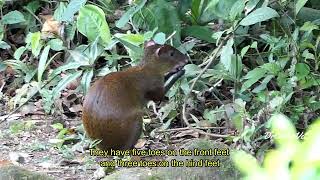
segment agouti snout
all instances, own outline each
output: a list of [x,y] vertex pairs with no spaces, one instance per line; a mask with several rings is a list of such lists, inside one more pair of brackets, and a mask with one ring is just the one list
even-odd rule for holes
[[142,118],[146,104],[149,100],[158,101],[162,100],[168,88],[164,86],[164,79],[165,75],[172,74],[179,72],[188,61],[188,57],[173,47],[168,45],[160,45],[152,41],[145,43],[144,51],[144,55],[140,65],[129,68],[123,71],[110,73],[96,81],[90,89],[84,100],[83,109],[83,116],[82,118],[85,130],[88,136],[93,139],[98,139],[102,140],[99,146],[102,149],[129,149],[133,147],[137,141],[142,131]]

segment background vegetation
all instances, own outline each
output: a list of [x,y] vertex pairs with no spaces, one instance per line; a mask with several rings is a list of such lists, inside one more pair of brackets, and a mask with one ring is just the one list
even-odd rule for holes
[[[156,118],[159,123],[156,129],[145,130],[147,135],[154,137],[155,130],[164,130],[186,126],[200,134],[216,138],[222,138],[224,142],[235,148],[244,150],[252,154],[259,160],[264,159],[265,152],[274,145],[273,140],[269,138],[269,120],[273,114],[283,114],[297,130],[298,135],[302,135],[313,121],[320,116],[320,75],[319,71],[320,59],[320,38],[319,34],[320,16],[320,4],[318,0],[281,0],[277,1],[261,0],[184,0],[176,1],[156,0],[150,1],[144,0],[128,1],[102,0],[88,1],[84,0],[54,1],[36,0],[30,1],[0,0],[1,17],[0,24],[0,100],[6,106],[0,108],[2,116],[19,109],[24,112],[22,107],[31,102],[47,115],[52,114],[63,114],[69,117],[78,117],[81,110],[81,95],[86,93],[92,81],[97,77],[138,64],[143,52],[143,42],[153,39],[160,44],[169,43],[190,56],[190,63],[185,68],[187,74],[167,93],[168,101],[155,110]],[[61,146],[68,139],[67,130],[62,124],[55,124],[54,128],[58,129],[57,138]],[[34,114],[34,108],[28,108],[24,114]],[[215,129],[207,127],[220,127]]]

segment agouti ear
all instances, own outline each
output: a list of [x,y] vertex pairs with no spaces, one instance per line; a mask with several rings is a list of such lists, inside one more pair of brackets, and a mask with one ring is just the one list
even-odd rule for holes
[[168,46],[164,45],[161,46],[157,49],[156,49],[155,53],[158,57],[162,55],[163,53],[167,53],[169,49]]
[[146,41],[144,44],[145,49],[146,48],[157,44],[152,40],[149,41]]

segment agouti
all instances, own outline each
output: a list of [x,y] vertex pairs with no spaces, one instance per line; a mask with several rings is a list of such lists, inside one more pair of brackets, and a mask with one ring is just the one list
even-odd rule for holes
[[98,146],[100,149],[109,149],[120,150],[129,149],[133,147],[137,141],[142,131],[142,117],[144,113],[144,108],[149,100],[158,101],[162,100],[168,88],[164,84],[166,74],[173,74],[181,71],[183,67],[188,61],[188,57],[173,47],[168,45],[161,45],[157,44],[153,41],[145,42],[144,49],[144,56],[139,65],[127,69],[123,71],[110,73],[95,82],[86,95],[83,106],[83,119],[84,128],[88,136],[93,139],[98,139],[102,140]]

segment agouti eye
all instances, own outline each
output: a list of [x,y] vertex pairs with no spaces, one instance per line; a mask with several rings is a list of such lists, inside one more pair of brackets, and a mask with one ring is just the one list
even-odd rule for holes
[[172,57],[174,56],[174,51],[171,51],[169,55]]

